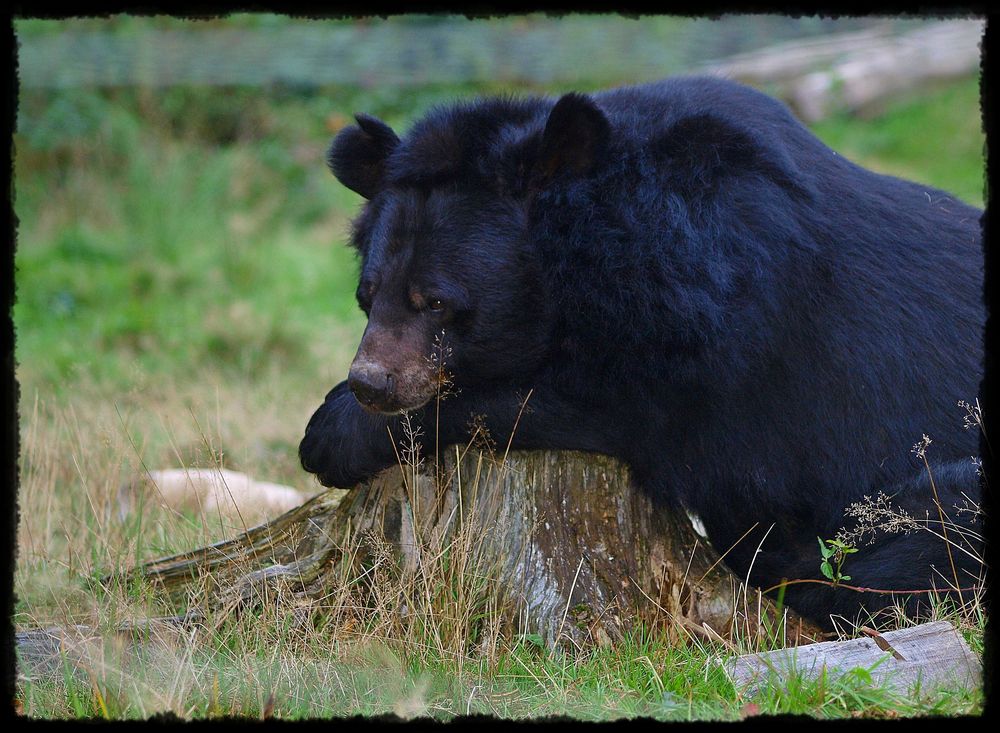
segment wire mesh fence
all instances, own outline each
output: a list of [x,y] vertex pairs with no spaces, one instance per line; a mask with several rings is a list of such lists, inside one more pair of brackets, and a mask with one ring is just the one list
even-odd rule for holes
[[106,19],[20,20],[14,25],[19,45],[19,80],[23,89],[82,87],[202,85],[283,86],[306,91],[327,85],[412,87],[435,83],[499,83],[545,85],[585,80],[595,84],[641,82],[691,70],[781,42],[866,30],[892,37],[938,22],[933,18],[831,18],[766,15],[729,15],[718,19],[663,16],[572,15],[559,17],[535,15],[480,19],[449,15],[409,15],[378,19],[312,19],[246,14],[211,20],[118,16]]

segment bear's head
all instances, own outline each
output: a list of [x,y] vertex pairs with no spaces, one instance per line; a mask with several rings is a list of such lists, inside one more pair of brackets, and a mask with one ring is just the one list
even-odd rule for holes
[[348,383],[361,404],[371,411],[390,413],[418,409],[440,393],[444,377],[458,388],[528,383],[554,348],[557,321],[531,233],[532,209],[540,194],[589,177],[604,154],[611,133],[608,121],[590,97],[569,93],[558,101],[491,99],[435,111],[420,121],[402,141],[386,123],[368,115],[356,115],[357,125],[345,128],[333,139],[327,162],[339,181],[368,200],[353,226],[352,243],[362,258],[357,300],[369,321],[349,374]]

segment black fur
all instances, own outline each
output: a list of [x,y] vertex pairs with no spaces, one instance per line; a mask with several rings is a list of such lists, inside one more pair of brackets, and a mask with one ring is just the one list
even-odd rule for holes
[[[392,299],[404,285],[438,290],[452,308],[443,324],[458,395],[441,402],[440,438],[464,443],[471,414],[483,414],[497,442],[505,445],[527,389],[533,396],[512,440],[515,448],[579,449],[610,454],[628,462],[639,484],[665,505],[681,504],[700,516],[716,549],[722,552],[757,525],[726,557],[731,566],[765,588],[785,578],[820,578],[817,537],[830,538],[845,521],[845,505],[883,490],[916,515],[936,514],[924,466],[910,450],[924,433],[934,439],[928,451],[942,505],[955,521],[961,492],[977,500],[980,486],[970,457],[978,452],[978,435],[963,429],[958,399],[974,400],[982,373],[982,212],[939,190],[862,169],[822,144],[777,101],[746,87],[714,78],[679,78],[659,83],[554,99],[487,99],[434,110],[396,145],[385,131],[376,137],[352,127],[337,136],[335,170],[345,184],[371,198],[354,226],[353,242],[362,256],[362,281],[374,298]],[[328,485],[349,486],[397,460],[384,428],[399,418],[365,413],[341,383],[311,419],[301,446],[302,465]],[[849,557],[845,569],[857,586],[893,589],[944,588],[952,575],[944,544],[926,532],[889,536]],[[893,598],[801,583],[787,587],[786,603],[814,619],[879,609]],[[980,567],[956,550],[962,585],[972,585]],[[373,139],[381,140],[384,159],[372,160]],[[417,420],[432,419],[434,410],[416,409]]]

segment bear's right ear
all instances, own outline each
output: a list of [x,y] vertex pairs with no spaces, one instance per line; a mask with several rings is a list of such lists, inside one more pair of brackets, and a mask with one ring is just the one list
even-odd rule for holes
[[389,126],[373,116],[359,114],[355,116],[358,125],[345,128],[336,135],[327,153],[327,163],[334,175],[342,184],[369,200],[383,188],[386,159],[399,142],[399,138]]
[[561,97],[552,109],[546,122],[534,168],[537,183],[544,183],[561,173],[577,176],[589,175],[603,156],[611,135],[611,126],[604,114],[588,95],[577,93],[568,93]]

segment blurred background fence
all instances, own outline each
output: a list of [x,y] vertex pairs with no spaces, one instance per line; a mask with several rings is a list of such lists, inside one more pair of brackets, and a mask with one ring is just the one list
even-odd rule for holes
[[617,16],[526,16],[473,21],[457,16],[402,16],[386,19],[326,20],[249,16],[203,21],[153,18],[143,25],[128,17],[116,22],[78,21],[54,23],[41,21],[21,33],[21,81],[26,87],[106,86],[127,85],[163,86],[191,84],[314,87],[330,84],[416,86],[430,82],[451,83],[498,82],[543,84],[577,79],[583,74],[597,83],[650,80],[783,41],[868,29],[897,34],[930,24],[934,20],[794,18],[779,16],[731,16],[717,20],[651,16],[634,19]]
[[[572,82],[584,76],[594,85],[641,82],[692,70],[720,70],[738,78],[744,68],[754,82],[784,81],[853,55],[863,59],[881,49],[899,46],[899,39],[923,39],[936,28],[948,28],[943,37],[930,36],[929,45],[959,60],[951,65],[961,71],[977,66],[981,21],[873,17],[843,19],[765,15],[725,16],[719,19],[648,16],[636,17],[577,15],[558,18],[536,15],[477,20],[445,15],[398,16],[387,19],[305,19],[282,16],[236,15],[227,18],[199,21],[159,17],[24,23],[20,30],[21,84],[28,88],[203,85],[278,86],[305,92],[329,85],[402,88],[436,84],[505,84],[534,86]],[[918,56],[906,64],[912,70],[935,60],[917,40]],[[753,53],[780,43],[781,55]]]

